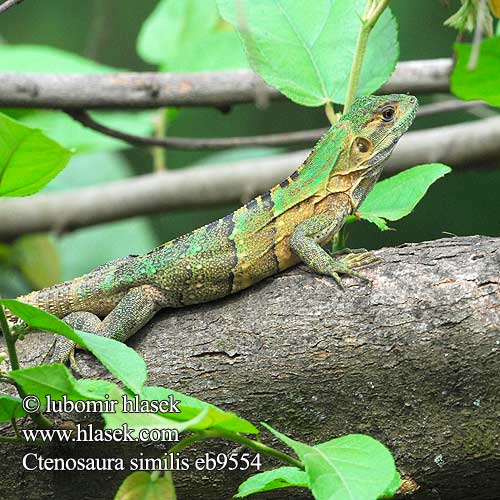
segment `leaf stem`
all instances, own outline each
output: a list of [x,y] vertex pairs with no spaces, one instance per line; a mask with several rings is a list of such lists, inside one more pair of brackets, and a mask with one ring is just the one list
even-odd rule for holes
[[367,0],[365,11],[361,20],[362,25],[359,32],[350,74],[343,114],[347,113],[353,102],[357,94],[363,61],[365,54],[369,35],[374,26],[382,13],[388,5],[391,0]]
[[328,119],[331,125],[335,124],[338,120],[333,108],[332,104],[329,100],[325,105],[325,112]]
[[177,452],[187,447],[195,442],[215,438],[222,438],[237,442],[260,453],[272,456],[283,462],[300,469],[300,470],[304,470],[304,466],[300,461],[289,455],[257,441],[253,440],[234,432],[219,430],[208,430],[206,431],[201,431],[185,438],[172,447],[169,451],[170,453]]
[[468,70],[471,71],[475,70],[477,65],[480,53],[481,43],[483,35],[484,17],[486,6],[486,0],[480,0],[478,6],[476,22],[476,27],[474,33],[472,42],[472,46],[467,67]]

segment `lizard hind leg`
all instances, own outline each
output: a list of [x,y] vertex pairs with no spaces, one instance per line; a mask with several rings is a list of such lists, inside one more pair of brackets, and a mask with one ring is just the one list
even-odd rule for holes
[[[147,285],[143,285],[129,290],[107,316],[102,321],[95,315],[89,312],[83,312],[71,313],[63,319],[74,328],[124,342],[134,334],[147,323],[162,306],[163,299],[161,291],[154,287]],[[56,345],[53,359],[64,363],[70,360],[73,368],[75,369],[73,355],[75,344],[62,337]]]
[[[63,321],[73,328],[79,330],[91,333],[99,334],[99,330],[102,322],[95,314],[85,311],[71,313],[63,318]],[[75,353],[76,344],[63,336],[58,335],[54,341],[53,348],[52,361],[55,362],[65,363],[69,360],[70,364],[74,371],[81,373],[76,362],[74,353]]]

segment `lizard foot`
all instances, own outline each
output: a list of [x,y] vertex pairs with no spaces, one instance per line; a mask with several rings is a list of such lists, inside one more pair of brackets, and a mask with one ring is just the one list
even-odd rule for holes
[[369,252],[363,249],[356,251],[352,251],[343,257],[336,259],[332,259],[332,268],[328,274],[335,280],[340,287],[344,290],[344,287],[341,281],[339,274],[343,274],[355,277],[371,284],[372,280],[354,270],[354,269],[368,265],[381,260],[381,259]]
[[350,269],[357,268],[365,266],[372,264],[381,260],[382,259],[369,252],[363,249],[359,249],[359,251],[351,252],[336,261],[344,265]]

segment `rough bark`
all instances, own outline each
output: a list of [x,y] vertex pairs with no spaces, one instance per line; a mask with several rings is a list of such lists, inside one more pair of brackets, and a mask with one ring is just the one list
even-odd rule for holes
[[[149,383],[177,389],[236,412],[254,422],[265,421],[292,437],[314,444],[347,433],[367,433],[387,444],[394,454],[400,469],[421,486],[412,499],[484,500],[497,498],[500,487],[500,361],[500,238],[475,236],[409,244],[376,252],[383,260],[363,271],[373,282],[371,286],[352,278],[344,278],[345,293],[330,280],[295,268],[235,296],[206,305],[162,313],[129,342],[143,355],[149,368]],[[0,498],[24,498],[109,499],[126,473],[98,473],[26,472],[19,466],[25,447],[0,445]],[[214,474],[191,472],[174,474],[180,499],[206,499],[231,498],[243,476],[225,471]],[[87,446],[43,449],[52,456],[138,456],[141,451],[151,456],[160,451],[151,448],[91,444]],[[47,348],[49,336],[30,336],[19,345],[22,361],[34,361]],[[101,376],[104,372],[89,354],[81,353],[78,360],[86,375]],[[289,490],[257,498],[309,498],[305,492]],[[199,450],[231,450],[235,445],[213,442],[204,444]],[[272,460],[263,459],[266,466],[276,465]],[[271,441],[266,432],[262,439]]]

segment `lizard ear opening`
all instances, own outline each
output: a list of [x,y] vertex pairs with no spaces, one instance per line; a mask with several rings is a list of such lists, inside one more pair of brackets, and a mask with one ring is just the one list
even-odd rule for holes
[[363,156],[370,153],[374,145],[367,139],[363,137],[356,137],[353,142],[351,148],[351,154],[355,153],[354,154],[358,156]]

